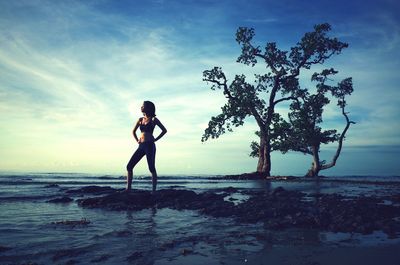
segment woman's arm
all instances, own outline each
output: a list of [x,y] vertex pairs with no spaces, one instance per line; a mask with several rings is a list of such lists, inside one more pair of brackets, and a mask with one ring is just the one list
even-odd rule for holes
[[136,134],[136,132],[140,125],[141,118],[139,118],[133,129],[132,133],[134,138],[135,138],[136,142],[139,143],[139,140]]
[[167,130],[163,124],[156,118],[154,118],[154,120],[155,124],[159,126],[162,131],[161,132],[159,136],[154,139],[155,143],[157,141],[164,136],[167,132]]

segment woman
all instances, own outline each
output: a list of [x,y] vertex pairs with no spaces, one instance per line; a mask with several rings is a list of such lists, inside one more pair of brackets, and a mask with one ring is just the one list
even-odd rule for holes
[[[131,158],[127,165],[127,185],[126,190],[130,192],[132,183],[133,173],[133,169],[145,154],[146,155],[148,166],[150,171],[152,175],[152,187],[153,193],[156,189],[157,183],[157,175],[155,167],[155,159],[156,149],[155,142],[157,141],[165,135],[167,131],[163,125],[155,116],[155,106],[152,102],[148,101],[144,101],[141,109],[143,116],[136,123],[133,129],[133,135],[136,141],[139,145],[137,149]],[[159,126],[162,131],[158,137],[154,138],[153,133],[154,129],[156,125]],[[136,132],[139,127],[141,131],[140,139],[137,137]]]

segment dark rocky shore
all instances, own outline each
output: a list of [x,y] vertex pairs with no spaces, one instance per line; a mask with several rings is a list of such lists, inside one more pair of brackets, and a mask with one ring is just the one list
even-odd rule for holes
[[[180,210],[195,210],[203,214],[215,217],[226,217],[233,218],[239,222],[252,223],[263,222],[266,228],[273,229],[298,228],[306,228],[337,232],[344,232],[368,234],[378,230],[385,232],[389,237],[394,238],[400,236],[400,195],[394,195],[382,197],[370,196],[349,197],[335,194],[307,194],[297,191],[290,191],[279,187],[271,191],[238,190],[234,188],[229,188],[199,193],[190,190],[164,189],[158,191],[154,194],[148,191],[138,190],[127,192],[106,187],[90,186],[79,189],[67,191],[68,194],[81,195],[92,194],[93,197],[78,199],[78,203],[81,207],[94,208],[117,211],[123,211],[127,210],[136,211],[148,208],[168,208]],[[229,199],[232,194],[239,194],[246,195],[247,200],[235,204]],[[59,202],[68,200],[64,198]]]
[[250,173],[246,173],[240,174],[232,175],[216,176],[209,179],[232,180],[263,180],[272,181],[279,182],[277,181],[290,182],[327,182],[331,183],[354,184],[359,184],[382,185],[395,185],[400,186],[400,181],[393,181],[387,182],[389,181],[369,180],[356,180],[333,178],[323,176],[311,177],[304,176],[306,177],[293,176],[287,175],[289,176],[269,176],[262,174],[258,172],[254,172]]

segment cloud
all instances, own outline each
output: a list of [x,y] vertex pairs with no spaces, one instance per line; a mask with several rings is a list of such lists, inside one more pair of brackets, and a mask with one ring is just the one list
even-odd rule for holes
[[251,23],[264,24],[269,23],[273,23],[278,21],[278,19],[274,18],[258,18],[260,19],[252,18],[248,18],[244,20],[246,21],[245,22]]
[[[0,165],[18,167],[30,156],[37,168],[54,168],[64,162],[66,170],[70,164],[83,171],[100,167],[123,171],[125,161],[135,147],[131,135],[132,125],[141,114],[139,109],[143,99],[156,102],[158,116],[169,130],[164,141],[159,141],[159,166],[171,172],[189,167],[201,174],[203,164],[210,165],[210,171],[228,171],[237,166],[237,172],[254,168],[256,161],[248,158],[249,144],[255,137],[253,133],[258,127],[250,117],[243,126],[217,140],[201,144],[200,139],[211,116],[219,114],[226,100],[220,91],[211,91],[208,84],[202,81],[202,71],[220,65],[231,82],[236,74],[244,73],[250,83],[255,73],[265,73],[263,62],[253,68],[234,62],[241,51],[234,39],[234,32],[240,21],[262,25],[273,31],[267,24],[278,22],[273,12],[265,18],[265,14],[249,18],[231,18],[236,11],[228,2],[214,3],[206,6],[198,3],[194,6],[158,1],[153,2],[151,6],[137,2],[122,7],[112,1],[92,2],[73,1],[65,2],[43,1],[0,2],[0,106],[1,156],[6,158]],[[357,43],[327,65],[337,66],[343,76],[354,76],[355,92],[349,99],[348,110],[357,122],[349,131],[347,145],[386,144],[399,144],[398,125],[393,124],[399,113],[398,103],[397,74],[398,64],[394,59],[398,53],[395,48],[399,40],[398,27],[395,20],[382,16],[381,22],[367,28],[362,22],[350,24],[353,33],[349,35],[344,22],[338,31],[344,38]],[[343,119],[334,104],[325,111],[327,127],[342,128]],[[290,39],[280,27],[277,41]],[[284,113],[288,110],[282,104],[277,110]],[[257,39],[271,42],[260,34]],[[300,80],[308,85],[307,76]],[[218,161],[214,158],[216,154],[222,158]],[[145,165],[142,172],[148,172]],[[379,38],[372,40],[371,35]],[[32,159],[32,150],[36,155]]]
[[[156,103],[161,119],[168,126],[170,140],[176,148],[195,142],[199,143],[203,128],[201,126],[222,104],[219,98],[211,96],[208,89],[202,89],[201,72],[206,66],[200,62],[195,64],[186,57],[179,54],[170,37],[171,27],[143,28],[138,31],[136,26],[128,27],[128,21],[110,16],[104,17],[95,14],[94,19],[98,17],[102,24],[111,25],[120,23],[120,32],[125,36],[124,40],[95,35],[87,36],[79,34],[83,26],[74,23],[70,31],[57,37],[64,44],[59,46],[53,43],[52,32],[63,32],[70,25],[70,20],[82,21],[84,17],[92,15],[92,10],[86,6],[72,7],[72,11],[69,16],[60,16],[58,23],[51,23],[54,18],[48,6],[41,10],[49,16],[43,25],[34,24],[30,26],[15,24],[9,34],[4,34],[0,43],[1,74],[8,77],[0,82],[1,119],[2,123],[0,130],[5,133],[3,145],[14,150],[14,155],[8,155],[3,164],[18,167],[28,155],[20,145],[30,146],[28,150],[37,154],[30,165],[40,167],[47,163],[46,168],[51,168],[52,161],[73,161],[81,170],[85,166],[92,169],[95,160],[104,161],[104,154],[110,155],[111,150],[117,150],[114,161],[124,161],[125,156],[131,155],[126,146],[131,140],[131,126],[140,114],[139,109],[142,100],[151,99]],[[115,137],[126,137],[125,141],[114,142]],[[32,34],[33,29],[41,35]],[[79,155],[75,152],[80,147]]]

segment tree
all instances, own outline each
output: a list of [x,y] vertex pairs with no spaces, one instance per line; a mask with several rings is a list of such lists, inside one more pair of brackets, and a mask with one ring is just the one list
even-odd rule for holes
[[[351,124],[355,123],[349,119],[348,115],[345,111],[346,102],[345,97],[353,92],[352,78],[347,78],[338,83],[335,87],[327,84],[328,76],[334,75],[339,73],[332,68],[323,70],[322,72],[313,74],[311,80],[317,82],[315,95],[306,92],[297,100],[291,103],[289,116],[289,123],[277,115],[274,121],[274,129],[272,133],[274,136],[271,144],[273,150],[278,150],[284,153],[291,151],[302,152],[300,153],[311,155],[313,159],[312,165],[306,175],[310,177],[317,177],[320,171],[335,166],[340,154],[345,136]],[[331,94],[333,98],[337,99],[337,104],[345,118],[346,124],[341,134],[338,134],[336,130],[322,130],[320,125],[323,121],[322,115],[324,108],[330,101],[327,94]],[[338,142],[337,149],[330,164],[323,160],[321,161],[319,157],[320,148],[321,144],[333,143]]]
[[257,172],[270,176],[271,164],[271,145],[272,137],[271,133],[273,120],[276,116],[275,107],[285,101],[295,100],[303,95],[306,90],[300,88],[299,75],[303,69],[310,69],[312,65],[321,64],[335,54],[340,54],[341,50],[349,45],[334,38],[326,36],[331,29],[330,25],[325,23],[314,26],[314,31],[306,33],[298,43],[288,51],[279,50],[274,42],[267,43],[263,52],[259,46],[254,47],[251,42],[255,34],[253,28],[239,27],[236,33],[236,40],[241,47],[241,53],[236,62],[254,66],[261,59],[266,65],[266,73],[262,75],[255,75],[255,82],[251,84],[247,82],[245,75],[236,75],[233,81],[228,86],[228,81],[220,66],[203,72],[203,80],[211,83],[211,90],[221,89],[228,102],[221,108],[223,113],[212,117],[202,137],[203,142],[211,138],[216,138],[228,131],[232,131],[234,127],[243,126],[245,118],[252,116],[255,119],[259,128],[258,158]]

